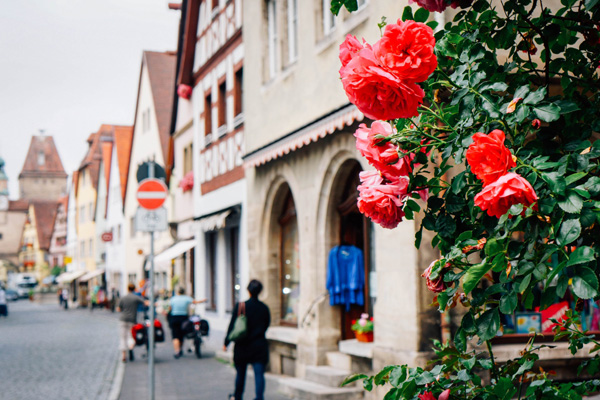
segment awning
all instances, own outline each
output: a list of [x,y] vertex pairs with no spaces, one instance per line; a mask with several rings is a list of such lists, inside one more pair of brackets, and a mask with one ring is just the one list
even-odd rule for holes
[[364,115],[353,105],[347,105],[329,114],[324,116],[310,124],[299,129],[267,145],[248,154],[244,158],[245,164],[245,168],[257,167],[287,154],[313,142],[315,142],[333,133],[364,119]]
[[96,269],[98,270],[92,271],[87,273],[78,280],[81,282],[86,282],[91,279],[100,275],[104,274],[105,270],[103,269]]
[[86,271],[72,271],[70,272],[65,272],[59,275],[56,279],[57,283],[69,283],[83,275],[85,275]]
[[230,214],[232,210],[228,208],[228,210],[209,216],[203,218],[197,219],[197,226],[200,230],[204,232],[208,232],[225,228],[226,224],[226,219]]
[[[178,257],[195,246],[197,241],[193,240],[184,240],[186,241],[181,241],[174,244],[160,253],[154,257],[154,265],[155,271],[168,271],[172,260]],[[150,271],[150,263],[148,259],[145,264],[145,269]]]

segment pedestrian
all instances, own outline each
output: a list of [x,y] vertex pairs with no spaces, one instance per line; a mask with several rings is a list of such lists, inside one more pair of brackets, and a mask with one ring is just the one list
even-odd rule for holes
[[6,295],[5,289],[1,286],[0,287],[0,316],[4,316],[7,317],[8,315],[8,309]]
[[121,313],[120,320],[120,349],[122,353],[122,362],[127,362],[127,352],[129,352],[129,360],[133,362],[134,358],[133,349],[135,345],[135,342],[132,336],[132,328],[137,322],[138,307],[147,303],[139,296],[134,293],[135,289],[135,285],[133,283],[129,283],[128,288],[128,294],[120,299],[117,311]]
[[257,280],[251,280],[247,288],[251,298],[243,303],[237,303],[234,308],[223,348],[225,352],[230,342],[228,337],[233,328],[238,315],[238,311],[242,306],[242,312],[246,315],[247,327],[245,338],[236,340],[233,353],[233,358],[237,374],[235,382],[235,394],[230,396],[230,399],[241,400],[243,395],[245,385],[246,373],[248,364],[252,365],[255,377],[255,385],[256,395],[255,400],[264,400],[265,381],[264,374],[269,357],[268,348],[268,344],[265,334],[270,324],[270,312],[268,306],[257,299],[263,288],[262,283]]
[[58,288],[57,293],[59,304],[59,308],[62,308],[63,304],[62,295],[62,289],[60,288]]
[[69,309],[68,308],[69,291],[67,288],[63,288],[61,292],[62,300],[64,307],[65,310]]
[[195,300],[191,297],[186,295],[184,288],[178,288],[178,295],[172,297],[169,302],[169,307],[168,320],[172,335],[172,340],[174,351],[174,358],[177,359],[183,355],[182,346],[185,332],[182,328],[182,324],[188,319],[190,304],[197,304],[206,302],[206,299],[199,300]]

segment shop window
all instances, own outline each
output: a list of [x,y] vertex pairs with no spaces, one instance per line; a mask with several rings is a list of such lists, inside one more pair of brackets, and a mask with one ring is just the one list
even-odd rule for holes
[[218,123],[219,127],[225,126],[226,122],[226,83],[224,80],[219,86],[218,110]]
[[233,227],[225,230],[225,236],[228,260],[227,273],[227,278],[226,311],[231,312],[234,306],[240,299],[240,292],[241,288],[240,281],[239,258],[239,227]]
[[286,198],[282,214],[280,215],[279,222],[281,229],[281,248],[280,271],[280,280],[281,290],[280,294],[281,304],[281,318],[282,324],[297,325],[298,319],[298,311],[300,288],[300,268],[299,251],[298,228],[295,204],[290,191]]
[[235,74],[234,93],[234,110],[235,116],[242,114],[243,110],[243,68],[238,69]]
[[217,298],[218,300],[217,286],[217,232],[213,231],[211,232],[207,232],[205,237],[206,249],[206,274],[207,272],[206,280],[207,306],[207,310],[216,311],[217,307]]

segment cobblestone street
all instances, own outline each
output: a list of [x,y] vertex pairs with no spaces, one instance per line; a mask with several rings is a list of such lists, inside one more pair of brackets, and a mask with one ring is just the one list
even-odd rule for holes
[[59,309],[58,304],[30,302],[26,300],[9,303],[9,318],[0,318],[0,357],[2,364],[0,371],[0,398],[20,400],[59,399],[108,399],[116,365],[118,360],[118,324],[116,316],[106,311],[94,310],[93,314],[87,309]]

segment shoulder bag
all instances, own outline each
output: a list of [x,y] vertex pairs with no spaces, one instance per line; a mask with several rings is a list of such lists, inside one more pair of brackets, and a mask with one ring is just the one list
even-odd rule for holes
[[232,329],[228,336],[228,340],[231,341],[236,342],[246,337],[247,333],[247,319],[245,313],[245,302],[238,302],[238,314],[235,321]]

